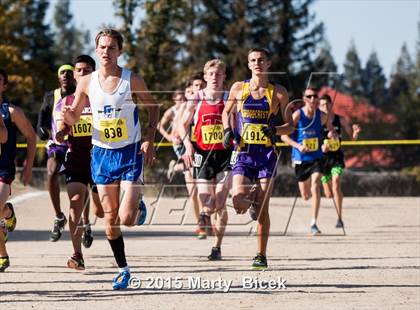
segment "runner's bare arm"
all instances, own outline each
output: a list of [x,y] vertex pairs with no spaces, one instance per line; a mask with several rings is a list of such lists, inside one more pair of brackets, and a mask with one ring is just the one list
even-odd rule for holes
[[8,137],[8,133],[7,129],[5,125],[2,117],[0,113],[0,143],[5,143],[7,141]]
[[144,155],[144,160],[147,165],[152,165],[155,159],[154,141],[158,120],[158,107],[157,103],[148,90],[146,85],[143,79],[139,76],[135,74],[132,74],[131,79],[131,88],[133,92],[134,100],[136,102],[138,102],[134,99],[138,98],[141,104],[144,104],[148,110],[148,118],[147,135],[144,141],[141,146],[141,151]]
[[182,157],[187,168],[192,167],[193,162],[194,148],[191,142],[191,138],[189,134],[189,129],[190,125],[193,120],[194,112],[194,108],[196,100],[192,103],[187,102],[185,109],[181,117],[180,122],[178,126],[178,131],[181,138],[185,146],[185,152]]
[[285,124],[276,127],[276,135],[287,135],[291,134],[294,130],[292,114],[292,110],[288,107],[289,101],[289,97],[286,89],[280,85],[276,85],[275,92],[274,101],[276,109],[275,114],[281,113],[281,116]]
[[155,135],[159,118],[158,105],[156,101],[152,96],[148,90],[146,85],[143,79],[139,76],[135,74],[132,74],[131,83],[133,94],[135,97],[139,99],[141,104],[145,105],[148,110],[148,119],[147,136],[145,140],[154,143]]
[[361,130],[361,127],[357,124],[353,124],[351,127],[350,124],[345,118],[341,117],[340,120],[341,125],[348,135],[352,140],[357,140],[358,138],[358,136]]
[[20,108],[10,104],[10,111],[12,122],[16,124],[17,127],[22,134],[26,138],[27,144],[27,155],[22,175],[22,181],[24,185],[28,184],[32,177],[32,169],[34,161],[36,150],[36,134],[30,122],[26,117],[24,113]]
[[222,113],[222,121],[224,129],[226,129],[230,128],[230,114],[237,110],[236,108],[235,110],[238,101],[238,97],[241,93],[242,87],[243,82],[236,82],[232,85],[227,102]]
[[[290,136],[286,135],[281,135],[281,140],[285,143],[297,149],[301,152],[303,153],[309,151],[309,149],[305,146],[294,141]],[[293,113],[292,118],[294,126],[295,127],[296,127],[300,118],[300,111],[298,110]]]
[[189,128],[193,120],[194,112],[194,108],[196,100],[194,100],[194,103],[186,103],[185,108],[181,117],[179,121],[178,128],[178,132],[181,138],[185,145],[190,144],[191,144],[189,134]]
[[[172,131],[172,127],[174,126],[174,116],[173,112],[171,108],[167,109],[169,110],[166,110],[158,125],[158,129],[160,133],[167,141],[172,142],[172,137],[170,133],[168,132],[169,130]],[[169,125],[168,129],[164,128],[167,126],[168,123]]]
[[65,124],[71,127],[78,122],[85,105],[85,101],[88,95],[89,86],[91,77],[91,74],[89,74],[80,78],[76,88],[75,94],[75,98],[71,106],[62,106],[62,110],[61,115],[62,113],[63,122],[58,131],[61,131],[65,129]]
[[182,124],[182,115],[184,114],[185,110],[187,107],[187,102],[183,102],[179,108],[179,109],[176,116],[175,117],[173,122],[172,133],[177,136],[180,136],[179,129],[179,128]]
[[321,112],[321,121],[322,125],[325,125],[329,132],[328,135],[328,137],[336,139],[338,136],[337,132],[336,132],[332,123],[334,118],[333,116],[333,112],[332,111],[327,114],[323,112]]

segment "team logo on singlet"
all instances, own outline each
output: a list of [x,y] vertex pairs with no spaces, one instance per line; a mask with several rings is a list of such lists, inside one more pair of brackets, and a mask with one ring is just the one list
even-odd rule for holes
[[104,105],[104,109],[101,111],[102,110],[98,110],[98,113],[103,113],[106,118],[111,118],[114,111],[115,112],[119,112],[123,109],[117,108],[115,108],[110,105]]

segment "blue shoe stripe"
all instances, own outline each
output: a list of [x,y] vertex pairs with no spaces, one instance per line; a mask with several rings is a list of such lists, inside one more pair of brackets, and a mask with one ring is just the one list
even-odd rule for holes
[[139,204],[140,215],[138,220],[137,225],[143,225],[146,219],[147,215],[147,209],[145,204],[143,200],[141,200]]

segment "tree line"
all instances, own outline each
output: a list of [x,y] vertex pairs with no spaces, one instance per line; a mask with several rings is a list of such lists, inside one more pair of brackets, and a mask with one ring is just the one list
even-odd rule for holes
[[[212,58],[219,58],[225,61],[228,67],[226,87],[230,87],[233,81],[247,78],[249,74],[247,67],[247,51],[252,47],[264,47],[272,51],[272,80],[283,85],[288,89],[291,99],[298,98],[311,76],[311,84],[318,87],[329,86],[375,106],[398,117],[398,124],[387,124],[372,115],[361,137],[385,139],[418,139],[420,131],[420,36],[417,43],[414,55],[403,45],[390,77],[386,77],[375,50],[371,53],[366,63],[362,64],[355,45],[351,42],[345,58],[343,73],[337,74],[337,65],[331,53],[331,46],[326,38],[324,24],[316,20],[312,7],[315,0],[233,0],[229,1],[213,0],[154,0],[113,0],[115,15],[121,23],[119,29],[125,37],[124,58],[127,67],[143,76],[150,90],[155,91],[154,96],[162,104],[162,111],[171,104],[169,91],[182,88],[190,75],[201,70],[205,62]],[[92,53],[94,46],[88,31],[76,27],[70,7],[70,0],[54,0],[53,19],[50,24],[46,19],[46,13],[51,3],[46,0],[0,0],[0,66],[10,74],[10,83],[7,97],[22,107],[34,122],[45,91],[57,87],[56,68],[64,62],[70,62],[80,53]],[[406,165],[416,165],[419,149],[413,146],[409,152],[407,148],[394,148],[395,155]]]

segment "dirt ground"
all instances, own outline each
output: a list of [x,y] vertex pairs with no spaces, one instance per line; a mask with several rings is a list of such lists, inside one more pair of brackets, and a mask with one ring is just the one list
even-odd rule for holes
[[[229,224],[222,248],[223,261],[215,262],[206,261],[214,239],[199,240],[193,235],[194,226],[191,211],[185,208],[185,198],[164,198],[157,201],[148,196],[149,216],[145,226],[124,229],[126,251],[132,275],[141,281],[140,288],[132,288],[122,291],[111,291],[111,281],[117,271],[111,251],[104,235],[102,220],[97,220],[94,226],[95,241],[90,249],[84,249],[86,271],[77,272],[66,267],[67,258],[73,253],[67,227],[62,239],[55,243],[48,241],[49,231],[52,227],[53,217],[52,207],[47,192],[33,189],[14,188],[12,199],[18,218],[18,225],[7,244],[11,265],[4,273],[0,273],[0,309],[198,309],[205,308],[233,309],[418,309],[420,305],[420,198],[346,198],[344,216],[346,234],[335,228],[336,214],[332,201],[323,199],[319,222],[323,235],[315,237],[309,235],[310,210],[308,202],[298,199],[286,236],[284,231],[294,198],[272,198],[270,210],[272,235],[268,247],[269,269],[263,272],[252,271],[250,267],[256,248],[254,223],[249,221],[248,215],[237,216],[229,207]],[[68,201],[66,194],[62,193],[62,205],[67,211]]]

